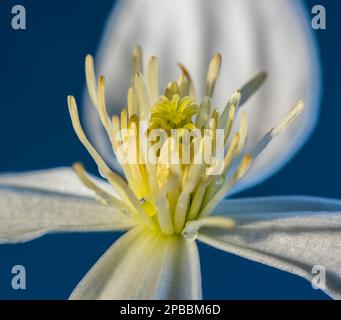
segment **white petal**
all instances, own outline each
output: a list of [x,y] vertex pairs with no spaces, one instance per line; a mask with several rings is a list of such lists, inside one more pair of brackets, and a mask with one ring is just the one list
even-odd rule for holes
[[88,273],[72,293],[69,299],[100,299],[104,300],[115,299],[201,299],[201,286],[200,265],[197,248],[195,241],[187,241],[180,237],[167,237],[158,235],[141,228],[134,228],[123,236],[113,245],[108,250]]
[[[0,185],[15,186],[43,189],[47,191],[53,191],[68,194],[95,198],[95,193],[83,185],[80,180],[72,169],[67,167],[61,167],[57,168],[18,173],[10,173],[0,174]],[[94,182],[103,189],[112,194],[115,194],[114,188],[103,180],[91,175],[89,175]]]
[[[316,48],[313,38],[310,23],[300,1],[294,0],[217,0],[213,3],[206,0],[125,0],[120,2],[110,16],[97,58],[98,73],[107,76],[109,105],[116,111],[126,104],[126,95],[130,79],[130,52],[137,43],[143,47],[146,57],[153,54],[159,57],[162,87],[169,81],[177,78],[180,72],[175,64],[179,61],[189,67],[195,81],[203,91],[206,69],[212,54],[218,51],[222,53],[223,65],[216,89],[215,103],[223,107],[231,93],[259,71],[266,70],[269,74],[267,82],[264,86],[245,106],[250,118],[250,136],[248,140],[249,147],[253,145],[280,119],[298,99],[306,99],[306,110],[300,120],[281,137],[276,138],[260,157],[246,179],[239,185],[238,190],[248,187],[262,180],[280,168],[298,149],[310,134],[316,123],[320,92],[319,87],[320,74]],[[111,164],[115,163],[109,144],[94,109],[87,98],[84,102],[84,110],[88,129],[100,151]]]
[[250,199],[234,201],[224,201],[216,210],[215,214],[223,214],[236,220],[236,229],[227,231],[220,228],[202,228],[199,232],[199,240],[220,249],[298,275],[310,281],[317,274],[313,272],[313,266],[321,266],[325,268],[326,274],[326,287],[322,289],[329,295],[337,299],[341,299],[341,201],[306,197],[284,197],[280,198],[272,198]]
[[316,197],[300,196],[275,196],[271,197],[242,198],[225,200],[220,203],[214,211],[214,215],[232,216],[234,217],[245,214],[260,214],[277,213],[281,212],[286,213],[304,211],[304,212],[337,211],[341,211],[341,201],[336,199],[332,199]]
[[[0,175],[0,243],[11,243],[28,241],[41,236],[49,232],[92,231],[103,231],[124,230],[130,228],[134,225],[133,221],[111,206],[104,206],[96,202],[92,194],[78,186],[77,182],[77,177],[71,175],[71,170],[67,169],[60,169],[56,170],[51,170],[51,177],[48,172],[31,173],[12,175]],[[56,184],[52,184],[55,180]]]

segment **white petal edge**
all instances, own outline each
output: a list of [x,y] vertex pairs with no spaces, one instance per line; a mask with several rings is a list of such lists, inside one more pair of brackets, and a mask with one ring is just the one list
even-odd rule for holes
[[140,299],[201,299],[201,283],[200,264],[197,247],[195,241],[187,241],[180,237],[168,237],[152,233],[141,227],[137,227],[129,231],[113,244],[87,274],[72,293],[70,299],[74,300],[83,299],[87,300]]
[[[302,98],[306,100],[306,109],[302,117],[284,134],[273,141],[263,153],[245,178],[236,187],[233,192],[241,191],[259,183],[278,170],[296,153],[310,135],[316,123],[320,96],[320,68],[316,46],[307,12],[299,0],[279,0],[275,1],[261,0],[216,0],[214,4],[205,0],[189,0],[185,2],[181,0],[125,0],[119,2],[110,15],[97,57],[98,74],[105,74],[109,88],[108,99],[113,112],[126,104],[126,95],[130,77],[130,52],[137,43],[144,48],[145,58],[156,54],[159,58],[162,88],[169,80],[178,78],[179,72],[175,63],[180,61],[190,69],[194,79],[202,87],[210,57],[217,51],[221,52],[223,57],[223,65],[220,78],[217,84],[215,103],[222,107],[231,93],[259,71],[266,70],[269,74],[267,82],[255,96],[247,102],[245,109],[249,114],[250,131],[248,146],[253,146],[289,109],[295,102]],[[87,128],[100,152],[117,171],[118,168],[99,120],[86,94],[84,102],[84,114]]]
[[[83,196],[96,198],[94,192],[83,185],[83,184],[72,169],[68,167],[57,167],[57,168],[37,170],[34,171],[1,173],[0,176],[0,185],[24,187],[31,188],[35,188],[77,196]],[[112,194],[115,194],[115,191],[109,183],[101,179],[89,174],[90,178],[99,186],[103,189]]]
[[246,199],[243,205],[243,200],[233,201],[223,201],[214,213],[220,215],[225,211],[226,216],[236,221],[236,229],[227,231],[217,228],[202,228],[199,232],[199,240],[218,249],[292,273],[302,277],[310,282],[315,275],[313,271],[313,266],[321,266],[325,268],[326,274],[326,287],[321,289],[330,296],[336,299],[341,299],[341,201],[306,197],[282,197],[276,198]]
[[[54,176],[50,177],[48,173],[32,173],[13,175],[0,175],[0,243],[15,243],[28,241],[39,237],[47,233],[56,232],[87,231],[105,231],[126,230],[135,225],[134,221],[124,215],[112,206],[105,206],[96,202],[92,194],[79,188],[71,189],[78,185],[70,175],[69,169],[61,169],[59,170],[53,170]],[[53,181],[58,182],[53,185]]]

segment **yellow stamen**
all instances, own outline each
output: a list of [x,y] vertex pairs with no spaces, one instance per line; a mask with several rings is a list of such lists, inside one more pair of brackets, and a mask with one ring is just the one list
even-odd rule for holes
[[165,130],[170,136],[171,132],[171,129],[180,129],[185,127],[190,128],[188,125],[192,124],[192,117],[197,114],[198,108],[189,97],[185,97],[180,99],[179,95],[175,95],[170,99],[164,96],[154,105],[151,111],[151,118],[149,124],[149,129],[154,129],[159,128]]
[[228,102],[223,111],[220,117],[220,124],[219,128],[224,129],[224,143],[226,143],[228,139],[231,132],[233,123],[236,115],[236,109],[239,104],[240,99],[241,95],[240,90],[237,90],[231,97]]
[[224,131],[224,142],[226,143],[230,135],[232,128],[233,123],[235,119],[236,111],[236,105],[232,104],[230,107],[228,114],[228,117]]
[[153,56],[149,60],[147,67],[147,77],[148,91],[149,97],[151,104],[155,104],[158,100],[160,95],[159,84],[158,67],[158,63],[157,58]]
[[170,100],[172,100],[172,99],[175,95],[179,95],[179,90],[178,85],[176,81],[171,81],[173,82],[169,82],[166,88],[165,92],[165,96]]
[[[107,192],[93,182],[81,164],[75,164],[73,168],[84,185],[96,193],[99,203],[115,206],[121,212],[131,215],[139,223],[154,231],[165,235],[180,234],[191,241],[197,237],[200,228],[207,227],[230,229],[235,228],[235,221],[229,218],[217,217],[206,217],[211,213],[221,200],[247,172],[252,162],[275,136],[285,131],[303,110],[304,101],[299,101],[282,120],[265,135],[249,154],[242,156],[248,133],[247,113],[242,113],[239,127],[236,132],[232,132],[239,108],[246,102],[265,80],[267,74],[262,72],[248,82],[230,97],[222,113],[215,107],[212,112],[211,101],[221,67],[221,54],[215,54],[209,64],[206,80],[205,95],[201,103],[197,102],[195,87],[189,72],[182,64],[178,64],[181,71],[178,81],[170,81],[165,90],[165,96],[160,96],[158,61],[153,55],[148,61],[146,71],[146,81],[143,75],[143,56],[141,48],[138,46],[133,49],[132,59],[131,84],[127,96],[127,109],[123,108],[119,116],[109,116],[105,100],[106,90],[104,77],[100,76],[97,82],[92,55],[87,55],[85,61],[86,81],[91,101],[98,112],[100,120],[111,142],[113,151],[121,164],[126,180],[111,170],[87,138],[81,126],[76,102],[73,96],[68,97],[70,115],[75,132],[96,163],[100,172],[109,182],[118,193],[117,197]],[[224,153],[223,167],[218,176],[214,175],[216,166],[212,164],[219,151]],[[155,129],[161,129],[165,131],[163,139],[156,134],[152,136]],[[224,139],[218,139],[217,129],[224,129]],[[150,151],[154,153],[153,163],[150,159]],[[175,128],[177,135],[173,136]]]
[[123,179],[118,175],[110,170],[103,160],[94,148],[90,143],[85,134],[80,124],[77,105],[75,100],[73,96],[68,96],[68,102],[70,114],[73,126],[76,133],[78,137],[95,161],[98,166],[99,170],[108,180],[115,188],[121,197],[129,206],[132,210],[137,212],[142,220],[149,228],[153,229],[155,228],[154,224],[144,213],[143,209],[141,205],[132,192],[128,187]]
[[93,57],[89,54],[86,56],[85,63],[86,82],[88,90],[92,103],[96,108],[98,104],[97,99],[97,91],[96,74],[95,76]]
[[301,101],[298,101],[284,118],[271,130],[271,134],[273,138],[274,137],[284,132],[289,126],[302,112],[305,104],[303,100],[299,100]]
[[121,112],[121,128],[123,129],[127,129],[128,127],[128,113],[126,108],[123,108]]
[[208,181],[209,184],[207,188],[206,192],[202,198],[202,205],[204,208],[207,204],[219,190],[224,182],[225,181],[225,177],[228,173],[230,168],[232,165],[234,160],[238,155],[237,151],[236,151],[239,144],[240,138],[240,134],[236,133],[233,138],[226,154],[224,158],[224,167],[222,175],[211,177],[213,178]]
[[240,137],[238,147],[236,151],[236,153],[240,153],[244,147],[246,141],[248,129],[247,115],[246,112],[243,112],[241,116],[240,126],[239,129],[239,133]]
[[186,96],[190,96],[190,90],[189,81],[187,77],[188,76],[182,75],[179,78],[178,82],[179,94],[181,98],[185,97]]
[[251,152],[254,158],[257,158],[259,155],[267,146],[271,141],[274,138],[278,135],[284,132],[297,117],[301,114],[304,109],[304,101],[300,99],[293,107],[285,117],[273,128],[266,134],[263,137],[253,148]]
[[226,154],[224,158],[224,171],[223,169],[224,174],[226,174],[231,166],[236,155],[238,155],[238,149],[240,146],[240,133],[236,133],[233,138]]
[[124,214],[126,215],[130,215],[132,213],[130,209],[125,203],[114,196],[114,195],[110,194],[101,188],[97,185],[90,179],[83,166],[81,163],[75,163],[72,167],[79,178],[86,187],[94,191],[98,197],[103,201],[100,202],[113,205],[118,209]]
[[213,94],[217,78],[219,74],[221,66],[221,55],[217,52],[213,57],[210,63],[208,70],[206,84],[205,96],[213,97]]
[[193,198],[191,202],[191,206],[188,215],[188,219],[186,220],[190,221],[196,219],[202,205],[206,190],[206,189],[210,183],[213,178],[213,176],[211,176],[211,177],[202,182],[197,188],[194,194]]
[[129,116],[138,115],[138,101],[137,92],[135,87],[131,87],[128,91],[127,103],[128,107]]
[[194,84],[192,80],[192,78],[189,72],[183,64],[179,63],[178,64],[179,68],[180,68],[183,75],[187,78],[189,85],[189,95],[194,102],[196,101],[196,92]]
[[178,179],[178,177],[174,175],[172,175],[168,180],[167,182],[159,192],[156,205],[157,205],[159,226],[160,226],[162,232],[167,235],[170,235],[174,233],[174,229],[173,225],[171,212],[170,203],[168,202],[167,195],[171,190],[173,190],[177,183]]
[[[189,202],[191,193],[193,192],[204,174],[205,164],[202,158],[201,162],[197,165],[194,160],[187,169],[187,173],[183,179],[184,181],[182,185],[182,190],[179,196],[175,212],[174,219],[174,225],[176,232],[180,233],[182,229],[186,220],[186,216],[189,208],[190,203]],[[203,155],[204,141],[202,138],[200,141],[200,146],[197,151],[197,154],[193,157],[201,156]]]
[[196,120],[196,124],[197,128],[207,128],[208,124],[208,120],[210,116],[211,112],[211,101],[209,97],[205,97],[202,102],[199,109],[199,113]]
[[112,137],[112,133],[110,120],[107,111],[105,100],[105,78],[101,75],[99,80],[98,87],[98,110],[100,118],[101,121],[109,136],[110,137]]
[[137,93],[139,105],[139,118],[141,121],[145,121],[149,120],[150,109],[150,105],[148,96],[145,82],[142,74],[141,73],[137,73],[135,77],[135,85]]
[[207,204],[200,213],[200,217],[204,217],[211,213],[212,211],[219,203],[232,188],[236,183],[236,182],[242,178],[250,167],[252,162],[252,156],[250,155],[246,155],[242,160],[239,166],[233,175],[233,176],[227,179],[219,190],[214,196]]
[[235,228],[236,224],[235,220],[228,218],[215,216],[213,217],[206,217],[198,219],[199,220],[191,221],[187,222],[185,227],[182,232],[182,234],[185,238],[189,240],[193,240],[197,239],[198,235],[199,229],[203,227],[213,227],[221,229],[225,229],[230,230]]
[[131,81],[131,85],[134,86],[135,84],[135,78],[137,73],[142,73],[143,71],[143,57],[142,50],[140,46],[136,46],[133,50],[132,57],[132,68]]

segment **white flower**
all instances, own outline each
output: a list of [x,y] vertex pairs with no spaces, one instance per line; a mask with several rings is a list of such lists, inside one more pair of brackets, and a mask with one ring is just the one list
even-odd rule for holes
[[[318,111],[320,91],[320,69],[309,14],[300,0],[216,0],[212,1],[202,0],[121,0],[114,8],[109,18],[97,57],[98,72],[106,77],[110,90],[107,94],[109,114],[117,113],[117,109],[125,105],[125,94],[131,77],[126,73],[130,65],[129,54],[137,43],[142,46],[146,56],[156,55],[160,61],[160,83],[163,88],[170,79],[176,79],[178,71],[175,64],[180,61],[191,70],[193,79],[199,89],[203,88],[208,61],[215,52],[220,52],[224,58],[222,72],[213,101],[215,105],[224,106],[227,93],[232,92],[240,85],[262,70],[268,71],[269,79],[259,92],[245,104],[244,109],[248,114],[250,121],[247,148],[255,144],[262,136],[265,128],[270,128],[286,111],[288,106],[303,98],[308,107],[292,128],[276,139],[261,155],[246,177],[232,192],[237,192],[260,182],[281,168],[289,160],[308,138],[316,122]],[[110,144],[86,94],[84,104],[84,124],[97,149],[107,162],[118,170],[111,153]]]
[[[246,153],[245,146],[248,135],[247,112],[241,112],[242,105],[265,80],[265,74],[261,73],[232,95],[222,112],[211,108],[211,100],[221,65],[221,55],[215,54],[210,63],[206,79],[205,97],[200,104],[195,94],[194,85],[187,69],[181,64],[179,80],[168,83],[164,97],[160,97],[158,82],[158,64],[155,57],[149,58],[145,81],[142,74],[142,51],[137,47],[133,53],[133,62],[131,86],[128,92],[128,109],[123,109],[120,116],[108,117],[105,98],[105,79],[102,75],[97,82],[91,55],[86,58],[86,78],[90,96],[101,121],[107,132],[118,159],[122,159],[120,150],[130,151],[133,145],[119,129],[130,128],[135,133],[134,140],[141,151],[139,157],[146,158],[142,135],[137,131],[141,119],[147,121],[149,127],[142,131],[143,135],[156,127],[163,129],[169,134],[168,128],[189,129],[224,128],[224,145],[217,144],[216,149],[227,146],[223,164],[223,172],[218,175],[207,175],[205,170],[212,167],[204,163],[197,163],[192,159],[189,163],[159,162],[173,137],[168,137],[160,147],[156,164],[135,162],[122,165],[127,181],[111,170],[87,138],[80,123],[76,102],[72,96],[68,97],[69,110],[75,132],[98,166],[100,172],[109,184],[100,179],[88,175],[79,163],[74,166],[75,175],[70,169],[58,169],[40,172],[0,176],[0,243],[12,243],[31,240],[48,232],[120,230],[128,230],[103,256],[88,273],[71,295],[71,299],[201,299],[201,282],[200,265],[196,239],[215,247],[299,275],[310,281],[314,275],[311,270],[315,264],[326,267],[326,293],[335,298],[341,298],[341,262],[340,258],[341,201],[301,197],[263,198],[258,199],[222,200],[225,196],[239,181],[273,138],[285,131],[303,110],[303,101],[299,102]],[[200,155],[203,138],[193,138],[190,142],[191,147],[199,139]],[[178,155],[180,151],[176,146],[171,153]],[[241,113],[238,127],[233,125]],[[154,142],[149,142],[148,147],[154,146]],[[115,138],[122,133],[121,140]],[[212,138],[215,131],[211,129]]]

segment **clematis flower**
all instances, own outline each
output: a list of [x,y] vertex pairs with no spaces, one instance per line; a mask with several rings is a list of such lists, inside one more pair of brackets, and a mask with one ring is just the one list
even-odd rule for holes
[[[249,150],[245,149],[248,132],[248,117],[242,106],[262,84],[266,77],[264,71],[258,74],[233,94],[222,109],[212,107],[212,99],[221,65],[221,54],[214,54],[207,71],[204,98],[200,101],[188,69],[180,63],[180,77],[168,83],[162,95],[159,88],[158,60],[153,56],[149,59],[145,78],[143,72],[142,50],[138,47],[133,50],[131,83],[127,96],[127,109],[123,108],[120,116],[109,117],[105,97],[105,77],[96,78],[92,56],[86,57],[86,79],[90,97],[112,144],[112,148],[122,166],[124,178],[110,168],[87,138],[80,121],[76,101],[72,95],[67,98],[74,131],[98,166],[100,173],[107,182],[87,174],[81,163],[72,168],[13,175],[0,175],[0,243],[12,243],[31,240],[48,232],[122,230],[127,231],[99,260],[71,294],[70,299],[201,299],[200,263],[196,241],[201,241],[216,248],[296,274],[308,280],[313,278],[312,268],[317,264],[326,268],[325,292],[335,298],[341,298],[341,266],[340,255],[341,201],[304,197],[289,197],[231,200],[223,199],[238,184],[272,140],[285,131],[303,111],[304,104],[301,99]],[[208,132],[210,138],[217,143],[209,145],[210,150],[223,151],[220,171],[211,170],[214,162],[195,161],[197,155],[204,157],[206,148],[205,139],[199,135],[186,140],[184,132]],[[143,139],[155,129],[163,130],[166,134],[165,139]],[[187,163],[183,161],[183,144],[194,150]],[[150,162],[147,151],[158,145],[155,162]],[[179,137],[170,135],[174,129],[179,130]],[[130,161],[132,156],[137,155],[138,162]],[[170,160],[166,155],[173,155],[177,161]],[[216,133],[223,132],[220,142]]]
[[[166,86],[169,80],[177,78],[176,62],[180,61],[190,69],[193,80],[199,88],[203,88],[208,61],[215,52],[220,52],[224,58],[222,71],[213,100],[214,105],[225,106],[226,92],[232,92],[260,70],[267,70],[269,79],[255,96],[244,104],[244,108],[251,120],[249,124],[249,137],[245,148],[251,148],[262,136],[265,128],[270,128],[286,111],[288,107],[303,97],[309,107],[290,129],[278,137],[260,156],[246,177],[234,188],[233,192],[244,190],[264,180],[285,165],[307,139],[315,126],[318,113],[320,90],[320,66],[310,18],[301,0],[278,0],[274,1],[262,0],[210,0],[125,0],[116,2],[106,25],[96,58],[96,64],[99,73],[106,76],[107,84],[110,89],[107,93],[109,115],[119,112],[121,107],[125,105],[125,93],[130,81],[130,76],[127,72],[130,63],[129,55],[136,42],[142,46],[147,56],[155,55],[159,57],[160,83],[162,87]],[[118,170],[117,161],[112,156],[110,143],[86,93],[83,106],[84,125],[96,148],[109,165]],[[198,92],[200,98],[204,97]]]

